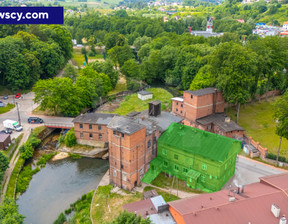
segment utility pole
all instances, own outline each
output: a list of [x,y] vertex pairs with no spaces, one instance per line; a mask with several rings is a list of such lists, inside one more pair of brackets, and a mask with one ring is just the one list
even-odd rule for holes
[[21,122],[19,110],[18,106],[18,102],[16,102],[17,111],[18,115],[18,121],[20,126],[21,126]]

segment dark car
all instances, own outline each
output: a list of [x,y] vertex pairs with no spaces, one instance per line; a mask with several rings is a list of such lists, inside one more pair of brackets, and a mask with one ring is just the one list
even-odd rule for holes
[[28,123],[33,123],[37,124],[45,122],[42,120],[44,119],[42,119],[38,117],[29,117],[28,119]]
[[5,106],[3,102],[1,100],[0,102],[0,107],[4,107]]
[[18,92],[15,96],[16,100],[17,99],[21,98],[21,94],[19,93]]
[[8,95],[4,95],[3,99],[6,100],[8,99]]
[[0,133],[5,134],[10,134],[8,130],[4,130],[0,131]]

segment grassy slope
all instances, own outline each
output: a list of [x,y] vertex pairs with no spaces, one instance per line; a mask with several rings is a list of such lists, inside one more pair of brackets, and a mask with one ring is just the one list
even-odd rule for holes
[[162,102],[161,107],[162,110],[166,110],[165,109],[170,107],[171,105],[171,98],[173,97],[170,93],[163,89],[159,88],[152,88],[146,90],[149,91],[153,93],[153,98],[145,101],[140,100],[137,95],[137,93],[127,96],[123,102],[121,102],[121,106],[112,112],[112,113],[116,113],[121,115],[125,115],[133,111],[137,111],[139,112],[148,109],[148,102],[149,102],[153,100],[159,100]]
[[0,107],[0,114],[1,114],[5,113],[9,111],[15,107],[15,105],[13,104],[8,103],[5,107]]
[[[241,106],[240,113],[239,123],[246,131],[246,135],[252,137],[256,141],[260,142],[260,145],[268,148],[268,152],[277,153],[279,141],[279,136],[275,135],[276,124],[273,118],[273,106],[274,102],[270,98],[268,102],[263,101],[259,104],[258,102],[253,105]],[[280,154],[288,159],[288,141],[285,139],[283,139]],[[230,115],[234,121],[236,113],[235,110],[228,111],[229,117]],[[280,97],[276,97],[277,100]]]

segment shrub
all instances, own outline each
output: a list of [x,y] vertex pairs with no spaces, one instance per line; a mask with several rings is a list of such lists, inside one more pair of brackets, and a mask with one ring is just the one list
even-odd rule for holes
[[69,130],[65,136],[64,142],[66,143],[64,144],[68,147],[71,147],[77,144],[76,138],[74,130],[74,128],[73,128]]
[[136,81],[129,79],[127,79],[127,89],[133,91],[139,89],[140,89],[140,83]]
[[60,135],[58,139],[58,141],[60,144],[64,142],[65,135],[64,137],[64,135]]
[[21,157],[21,158],[25,159],[25,160],[33,157],[34,150],[32,146],[29,142],[28,142],[24,144],[20,147]]
[[[277,155],[276,155],[272,153],[268,153],[266,157],[269,159],[276,160],[277,159]],[[286,158],[282,156],[279,156],[278,161],[282,162],[286,162]]]
[[64,213],[61,213],[58,217],[56,221],[54,221],[54,224],[64,224],[62,223],[66,222],[66,215],[65,217]]
[[41,141],[41,140],[37,138],[35,134],[33,133],[30,138],[29,138],[27,142],[31,144],[34,149],[38,146],[40,145]]

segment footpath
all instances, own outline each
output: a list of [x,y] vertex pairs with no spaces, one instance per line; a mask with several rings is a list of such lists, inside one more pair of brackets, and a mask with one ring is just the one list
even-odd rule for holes
[[0,200],[0,203],[1,205],[4,198],[5,194],[7,190],[11,175],[14,168],[20,156],[19,149],[22,144],[26,142],[30,134],[31,130],[31,128],[27,129],[29,130],[24,131],[24,135],[13,155],[13,156],[10,161],[9,166],[9,167],[6,171],[3,180],[4,185],[2,189]]

